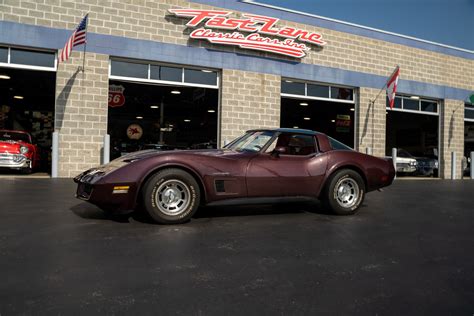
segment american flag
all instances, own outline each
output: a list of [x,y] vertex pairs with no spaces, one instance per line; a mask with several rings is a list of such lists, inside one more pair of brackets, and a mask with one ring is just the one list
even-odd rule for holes
[[87,43],[86,42],[86,35],[88,19],[88,13],[81,21],[77,28],[76,29],[70,37],[66,43],[62,51],[59,56],[59,62],[63,62],[67,60],[69,57],[71,53],[73,47]]

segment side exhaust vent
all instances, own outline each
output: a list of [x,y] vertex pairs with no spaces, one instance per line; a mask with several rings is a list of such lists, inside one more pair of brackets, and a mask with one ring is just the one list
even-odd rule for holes
[[225,192],[225,189],[224,180],[215,180],[215,186],[216,192],[220,193]]

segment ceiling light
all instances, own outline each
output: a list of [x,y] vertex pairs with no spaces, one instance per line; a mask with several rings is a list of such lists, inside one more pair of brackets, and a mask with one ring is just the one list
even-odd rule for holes
[[334,121],[336,120],[331,120],[332,123],[336,122]]
[[302,119],[306,120],[310,120],[312,118],[308,117],[305,117]]
[[206,73],[210,73],[213,71],[211,70],[202,69],[201,71]]
[[136,119],[143,119],[143,117],[141,116],[136,116]]
[[298,129],[296,128],[300,128],[297,126],[293,126],[293,128]]
[[410,96],[410,99],[418,100],[421,98],[418,96]]
[[301,102],[300,105],[303,106],[308,106],[308,103],[305,102]]
[[215,113],[215,110],[211,109],[210,108],[207,112],[211,113]]
[[293,81],[289,80],[285,80],[286,83],[293,83]]
[[22,96],[15,96],[12,98],[17,99],[24,99],[24,97]]
[[157,109],[160,107],[158,106],[154,105],[149,107],[152,109]]
[[355,111],[355,109],[354,108],[350,108],[350,111]]
[[172,90],[171,93],[174,94],[178,95],[182,93],[178,90]]
[[184,122],[191,122],[191,120],[189,119],[184,119]]
[[6,79],[7,80],[11,78],[11,77],[5,74],[0,74],[0,79]]

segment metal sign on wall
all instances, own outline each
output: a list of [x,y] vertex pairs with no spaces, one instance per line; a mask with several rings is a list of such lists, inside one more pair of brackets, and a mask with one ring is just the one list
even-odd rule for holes
[[[192,19],[185,25],[192,28],[198,28],[191,32],[190,37],[194,39],[199,39],[206,40],[214,44],[236,46],[244,49],[248,49],[269,52],[302,59],[311,48],[306,44],[316,45],[322,47],[327,43],[322,40],[322,35],[318,33],[291,27],[285,27],[281,28],[275,27],[279,19],[270,17],[250,14],[242,14],[242,18],[235,18],[229,17],[233,11],[209,10],[181,9],[170,9],[169,12],[179,17],[187,17]],[[219,30],[225,30],[225,33]]]

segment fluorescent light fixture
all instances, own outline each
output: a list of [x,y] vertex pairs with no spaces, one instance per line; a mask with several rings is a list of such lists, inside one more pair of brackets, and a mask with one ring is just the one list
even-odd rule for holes
[[332,123],[335,123],[335,120],[331,120]]
[[184,122],[191,122],[191,120],[189,119],[184,119]]
[[300,128],[297,126],[293,126],[293,128],[298,129],[296,128]]
[[311,118],[309,117],[305,117],[302,119],[307,120],[311,120]]
[[291,80],[285,80],[286,83],[293,83],[293,81]]
[[355,111],[355,109],[354,108],[350,108],[350,111]]
[[421,98],[418,96],[410,96],[410,99],[418,100]]
[[182,93],[178,90],[172,90],[171,93],[174,94],[178,95]]
[[305,102],[301,102],[300,105],[303,106],[308,106],[308,103]]
[[215,113],[215,110],[211,109],[210,108],[207,112],[211,113]]
[[143,117],[141,116],[136,116],[136,119],[143,119]]
[[206,73],[210,73],[213,71],[211,70],[203,69],[201,71]]
[[11,79],[11,77],[5,74],[0,74],[0,79],[7,79],[5,80]]
[[160,107],[158,106],[154,105],[149,107],[152,109],[157,109]]
[[15,99],[24,99],[24,97],[22,96],[17,95],[17,96],[12,97]]

